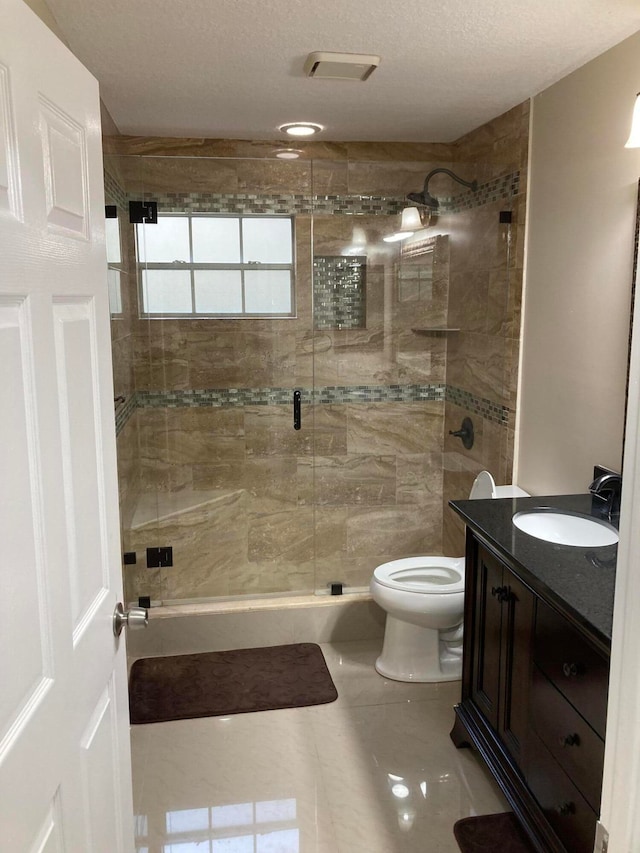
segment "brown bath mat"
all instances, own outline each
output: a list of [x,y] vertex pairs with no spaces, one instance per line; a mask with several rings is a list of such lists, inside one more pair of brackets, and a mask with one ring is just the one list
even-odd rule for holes
[[465,818],[454,823],[454,834],[459,847],[462,853],[494,853],[498,850],[502,853],[536,853],[531,845],[514,814],[510,812]]
[[140,659],[132,665],[129,684],[130,717],[132,723],[137,724],[306,706],[333,702],[338,696],[319,645],[303,643],[270,647]]

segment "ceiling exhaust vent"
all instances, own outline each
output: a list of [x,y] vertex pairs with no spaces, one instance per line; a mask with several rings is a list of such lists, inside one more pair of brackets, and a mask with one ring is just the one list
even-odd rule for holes
[[305,74],[310,77],[329,79],[357,80],[362,81],[367,80],[380,63],[380,56],[370,55],[328,52],[313,52],[307,57],[304,67]]

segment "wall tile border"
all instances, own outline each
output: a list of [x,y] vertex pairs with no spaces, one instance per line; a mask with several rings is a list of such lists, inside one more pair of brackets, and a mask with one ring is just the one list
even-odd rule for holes
[[[374,402],[451,402],[494,423],[506,426],[514,412],[508,407],[458,388],[443,384],[417,384],[393,385],[326,386],[315,388],[300,388],[303,402],[309,404],[333,405],[350,404],[366,404]],[[269,387],[261,388],[194,389],[175,391],[137,391],[116,409],[116,435],[120,433],[137,408],[154,408],[233,407],[291,405],[293,388]]]
[[[271,194],[245,193],[200,193],[143,193],[143,199],[157,201],[160,212],[203,212],[227,214],[269,214],[292,215],[298,214],[337,215],[375,215],[396,216],[407,206],[406,197],[400,196],[337,195],[275,193]],[[455,196],[440,198],[439,214],[450,214],[476,208],[501,199],[510,199],[519,193],[520,172],[516,171],[481,184],[475,192],[467,191]],[[105,172],[105,180],[108,192],[120,190],[119,186]],[[139,198],[139,195],[131,194],[130,199]]]

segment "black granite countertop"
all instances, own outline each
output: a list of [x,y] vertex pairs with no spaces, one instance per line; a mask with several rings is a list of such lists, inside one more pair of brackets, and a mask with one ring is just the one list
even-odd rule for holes
[[514,565],[517,573],[525,583],[581,627],[606,650],[610,650],[612,626],[617,545],[587,548],[559,545],[538,539],[518,530],[511,521],[515,512],[530,510],[537,507],[549,507],[602,517],[592,510],[592,496],[587,494],[541,497],[451,501],[450,505],[473,531],[479,535],[495,552]]

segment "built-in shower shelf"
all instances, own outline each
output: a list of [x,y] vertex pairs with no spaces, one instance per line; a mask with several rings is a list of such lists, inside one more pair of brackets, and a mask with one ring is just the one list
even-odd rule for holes
[[459,332],[461,328],[441,327],[425,327],[423,328],[412,328],[411,331],[417,334],[437,334],[435,333],[443,334],[448,333]]

